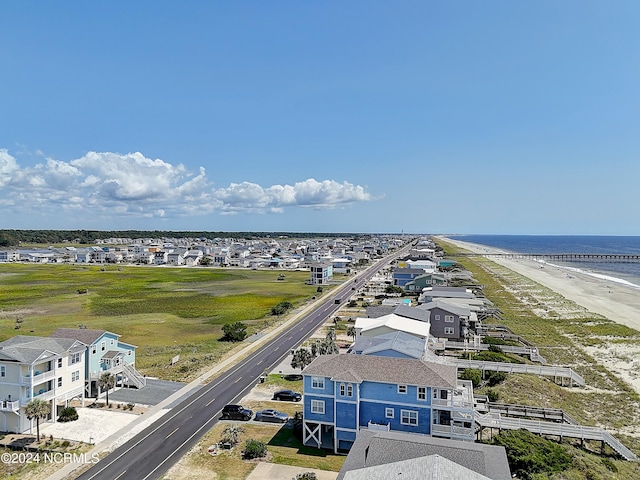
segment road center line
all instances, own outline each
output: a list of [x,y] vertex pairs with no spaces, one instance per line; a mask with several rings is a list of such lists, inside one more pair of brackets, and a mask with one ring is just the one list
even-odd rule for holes
[[164,438],[168,438],[176,432],[180,427],[175,428],[170,434],[169,434]]

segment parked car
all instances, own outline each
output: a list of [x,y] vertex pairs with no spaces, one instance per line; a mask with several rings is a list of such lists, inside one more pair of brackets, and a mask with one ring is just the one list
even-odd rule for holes
[[275,400],[289,401],[293,401],[297,402],[302,399],[302,394],[298,393],[291,390],[281,390],[274,393],[273,398]]
[[247,421],[251,419],[253,415],[253,411],[249,409],[246,409],[240,405],[226,405],[222,411],[222,419],[241,420]]
[[286,413],[271,409],[267,409],[265,410],[261,410],[256,413],[255,420],[258,421],[270,422],[281,423],[286,423],[289,419],[289,417]]

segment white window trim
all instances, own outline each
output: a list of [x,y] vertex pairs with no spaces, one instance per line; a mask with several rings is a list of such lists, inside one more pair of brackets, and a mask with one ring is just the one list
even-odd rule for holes
[[[400,422],[402,425],[417,426],[418,426],[418,411],[412,410],[406,410],[402,409],[400,412]],[[413,414],[415,414],[415,424],[410,421],[413,418]]]
[[353,395],[353,384],[349,383],[348,385],[347,383],[347,389],[346,393],[348,397],[352,397]]
[[438,314],[435,315],[435,320],[438,321],[440,320],[440,315]]
[[[400,394],[407,394],[407,390],[408,391],[407,385],[397,385],[397,393]],[[405,391],[402,391],[403,390]]]
[[325,378],[323,377],[311,377],[311,388],[318,389],[324,389],[325,387]]
[[453,323],[454,321],[454,316],[450,315],[445,315],[444,320],[447,323]]
[[340,396],[346,396],[346,385],[344,383],[340,383],[339,390]]
[[444,330],[444,334],[447,335],[451,335],[455,334],[455,330],[454,327],[445,327]]
[[322,400],[316,400],[312,399],[311,402],[310,407],[311,409],[311,413],[324,415],[325,413],[325,402]]
[[6,367],[5,365],[1,365],[0,368],[0,377],[6,377]]
[[388,418],[393,419],[394,417],[394,409],[390,407],[386,407],[385,410],[385,418]]
[[[427,399],[427,387],[419,387],[421,386],[417,387],[417,400],[423,401]],[[423,392],[423,396],[421,398],[421,391]]]

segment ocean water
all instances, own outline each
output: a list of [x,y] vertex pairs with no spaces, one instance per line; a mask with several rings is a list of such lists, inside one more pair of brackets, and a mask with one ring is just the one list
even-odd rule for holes
[[[640,236],[572,236],[560,235],[556,236],[542,235],[458,235],[451,238],[519,253],[536,253],[540,254],[561,253],[619,254],[627,254],[640,255]],[[602,275],[640,286],[640,263],[598,262],[553,262],[564,267],[573,268],[596,275]]]

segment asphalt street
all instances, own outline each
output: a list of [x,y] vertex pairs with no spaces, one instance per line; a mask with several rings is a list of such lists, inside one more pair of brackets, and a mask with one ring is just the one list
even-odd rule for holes
[[289,330],[270,341],[176,406],[171,411],[76,478],[84,480],[142,480],[157,479],[184,455],[220,418],[220,412],[224,406],[245,395],[258,381],[259,375],[277,363],[293,349],[297,347],[342,306],[353,293],[352,287],[358,289],[375,273],[389,263],[393,259],[387,258],[360,275],[348,285],[318,304],[317,308],[292,325]]

